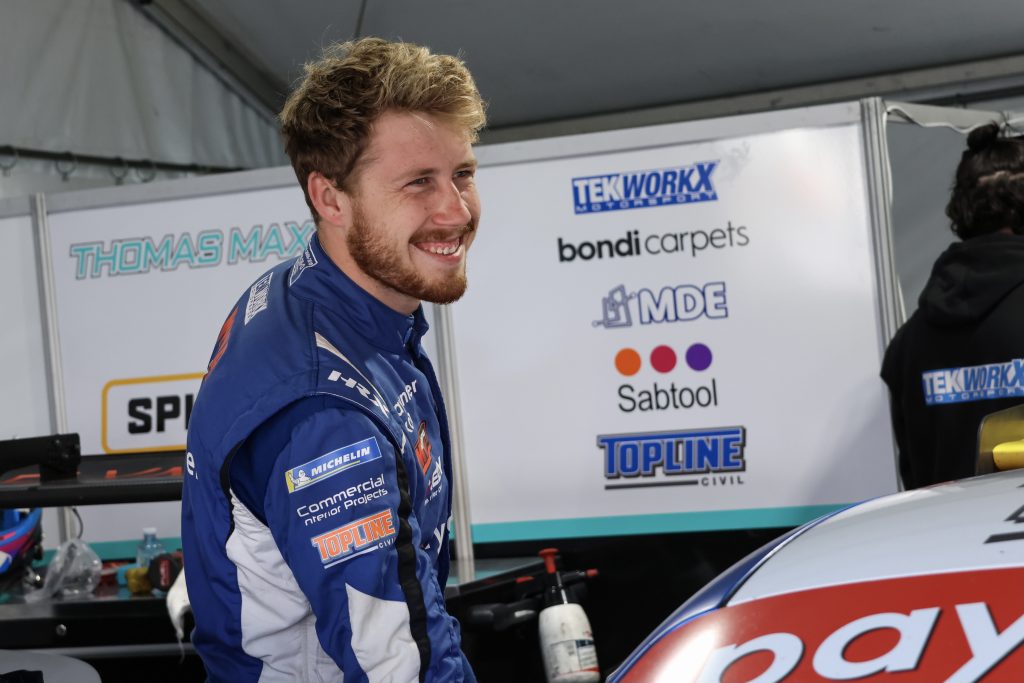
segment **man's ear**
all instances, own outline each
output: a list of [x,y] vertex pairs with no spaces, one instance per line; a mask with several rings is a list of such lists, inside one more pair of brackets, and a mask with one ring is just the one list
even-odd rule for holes
[[321,219],[329,223],[337,225],[348,225],[351,217],[351,204],[349,196],[319,172],[314,171],[307,177],[307,193]]

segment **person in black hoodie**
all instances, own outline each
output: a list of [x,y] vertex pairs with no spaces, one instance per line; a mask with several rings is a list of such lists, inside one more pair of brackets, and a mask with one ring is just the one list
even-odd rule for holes
[[960,242],[954,243],[936,260],[929,280],[920,296],[918,309],[892,339],[884,357],[881,375],[891,391],[891,413],[899,454],[900,473],[907,490],[975,474],[978,428],[984,415],[1024,402],[1024,169],[1024,137],[1000,137],[1000,127],[993,123],[972,131],[956,172],[955,185],[945,211]]

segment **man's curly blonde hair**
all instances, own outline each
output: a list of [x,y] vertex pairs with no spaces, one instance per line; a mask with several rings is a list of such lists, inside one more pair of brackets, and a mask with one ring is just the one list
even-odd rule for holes
[[370,37],[330,46],[319,61],[305,64],[305,76],[286,101],[280,117],[286,150],[315,220],[319,223],[319,217],[308,195],[307,180],[311,172],[318,171],[342,190],[350,191],[357,165],[368,144],[371,126],[380,115],[388,111],[430,113],[464,129],[470,141],[475,142],[486,121],[485,105],[465,64],[457,57],[432,54],[426,47]]

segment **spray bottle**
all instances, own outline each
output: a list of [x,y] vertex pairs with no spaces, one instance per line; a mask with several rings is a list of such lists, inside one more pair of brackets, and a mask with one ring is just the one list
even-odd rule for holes
[[540,643],[548,683],[597,683],[601,677],[591,628],[587,617],[581,605],[569,601],[561,576],[556,567],[557,549],[549,548],[539,552],[545,563],[547,585],[544,596],[544,607],[539,616]]

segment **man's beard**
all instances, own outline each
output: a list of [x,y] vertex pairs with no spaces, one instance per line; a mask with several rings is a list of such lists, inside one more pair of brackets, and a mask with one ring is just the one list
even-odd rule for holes
[[[441,277],[430,280],[417,270],[411,261],[403,259],[402,251],[410,248],[409,243],[401,244],[391,241],[383,231],[377,230],[366,221],[357,204],[353,213],[353,222],[346,238],[348,250],[355,263],[369,276],[401,294],[437,304],[449,304],[458,300],[464,293],[467,287],[465,267],[446,277]],[[475,230],[475,224],[471,223],[460,230],[460,235],[465,236]],[[431,235],[416,235],[418,240]]]

